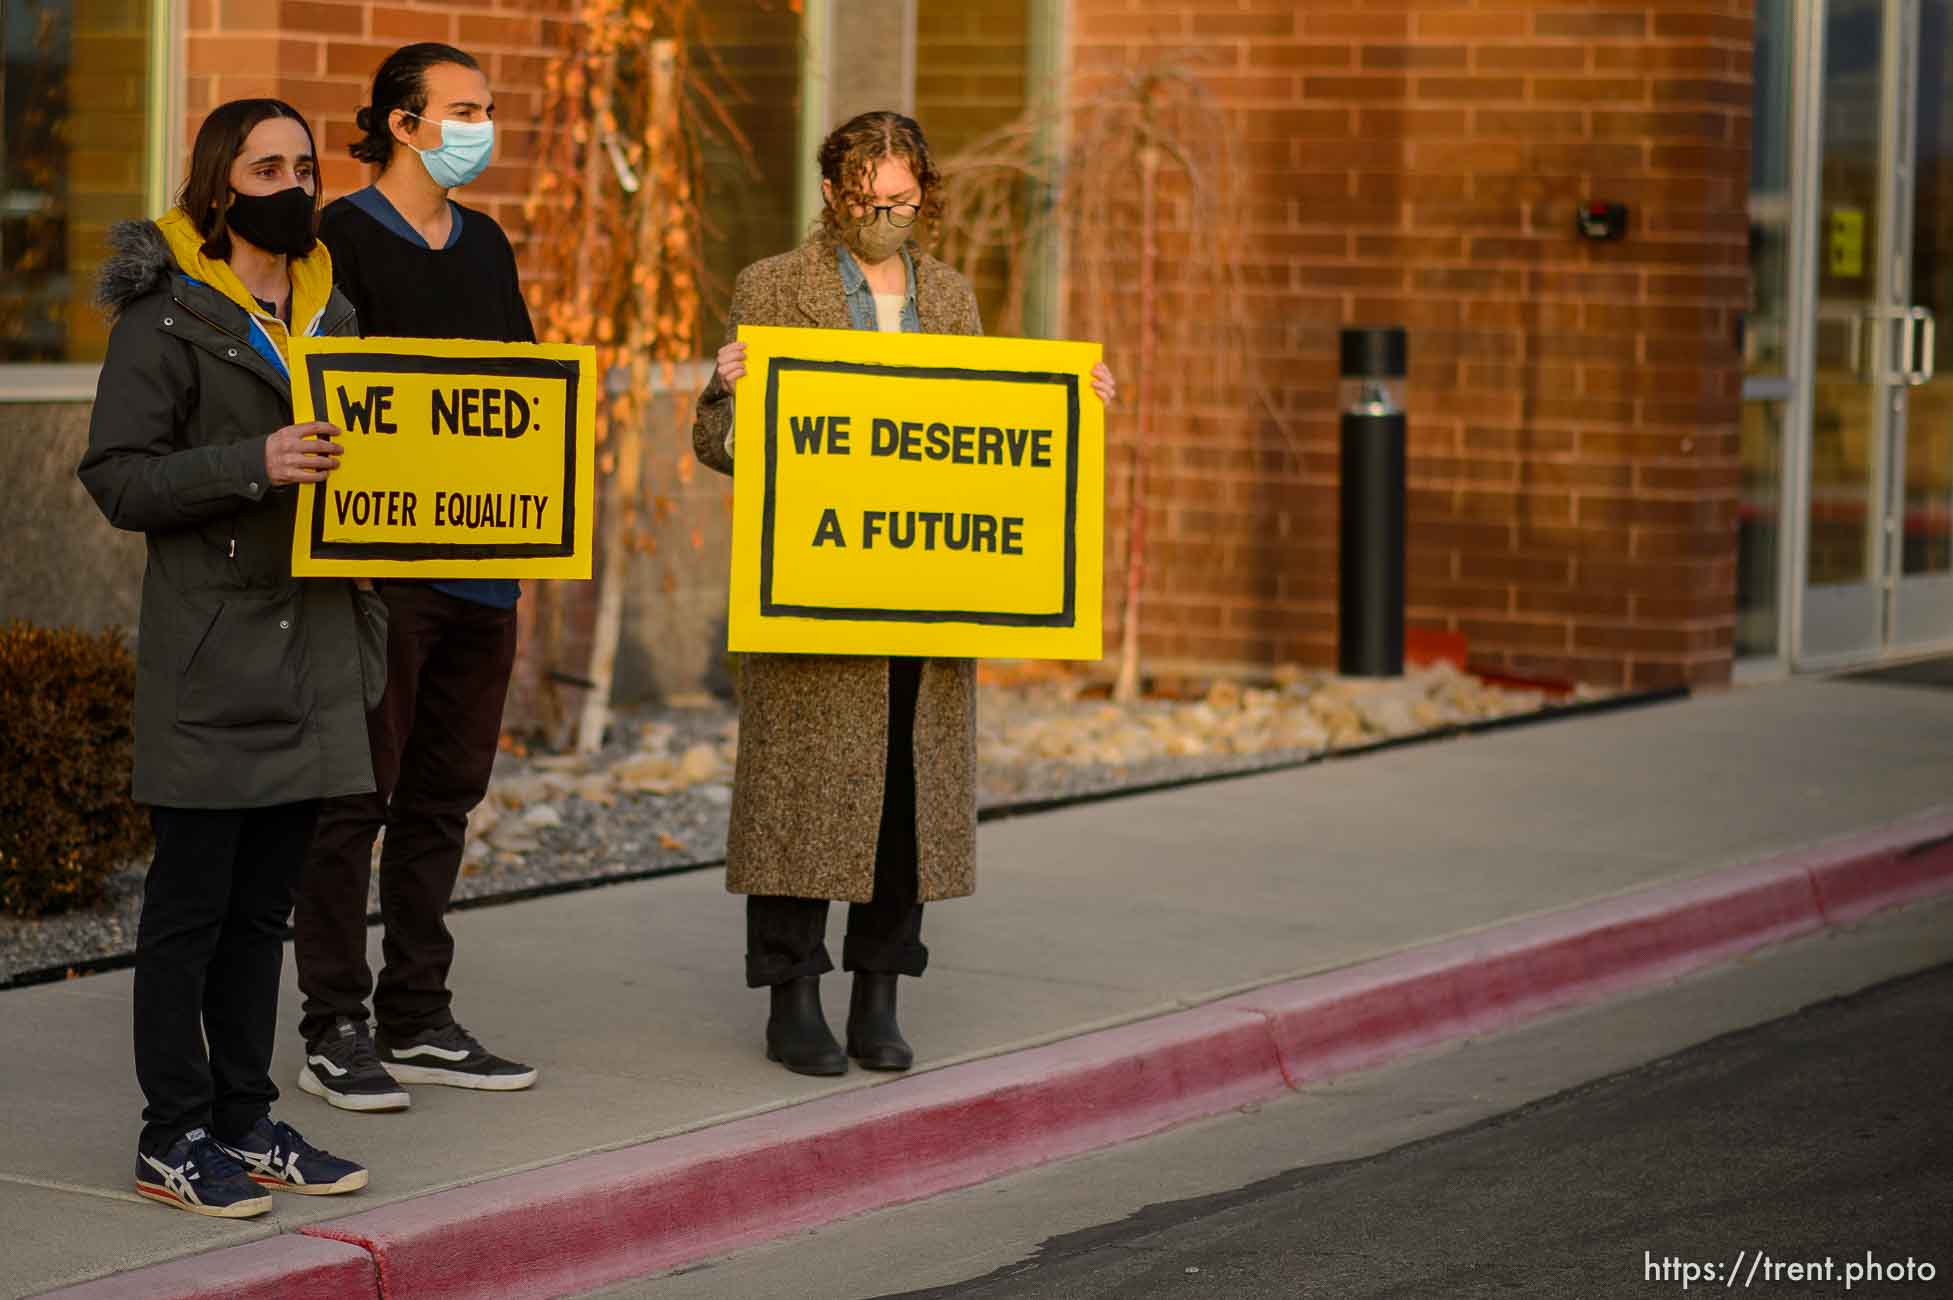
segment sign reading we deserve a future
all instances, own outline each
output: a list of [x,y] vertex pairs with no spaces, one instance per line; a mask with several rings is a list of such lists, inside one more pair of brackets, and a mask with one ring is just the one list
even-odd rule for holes
[[839,330],[741,326],[738,337],[747,344],[747,375],[738,384],[734,421],[735,501],[728,645],[732,651],[1090,659],[1101,655],[1104,411],[1088,380],[1102,353],[1098,344]]
[[588,346],[417,339],[303,338],[291,343],[295,419],[333,423],[345,452],[337,469],[322,483],[301,485],[292,555],[294,575],[415,578],[489,577],[590,578],[594,497],[595,353]]

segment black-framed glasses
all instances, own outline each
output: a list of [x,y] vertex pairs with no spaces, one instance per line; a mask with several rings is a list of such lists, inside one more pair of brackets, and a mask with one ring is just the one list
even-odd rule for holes
[[921,210],[920,204],[912,203],[887,205],[866,205],[862,224],[871,224],[874,220],[874,214],[886,212],[890,226],[899,229],[908,228],[915,222]]

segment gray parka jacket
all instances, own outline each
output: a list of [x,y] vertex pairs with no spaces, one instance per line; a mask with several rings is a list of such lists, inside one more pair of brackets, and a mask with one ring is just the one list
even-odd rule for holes
[[[384,689],[386,613],[382,600],[343,579],[293,579],[289,569],[297,490],[270,485],[264,467],[268,434],[293,422],[288,381],[277,363],[254,348],[248,315],[222,292],[183,275],[160,228],[146,220],[115,226],[97,297],[114,319],[79,477],[113,526],[146,534],[147,552],[137,643],[134,798],[144,804],[214,810],[258,807],[374,791],[365,715]],[[352,307],[334,290],[317,333],[356,334]]]

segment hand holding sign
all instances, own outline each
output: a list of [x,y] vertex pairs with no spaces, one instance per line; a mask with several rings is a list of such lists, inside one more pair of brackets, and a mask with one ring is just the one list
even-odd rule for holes
[[728,392],[732,391],[735,383],[746,374],[746,343],[736,340],[723,346],[716,355],[716,373],[722,387]]
[[1094,366],[1091,372],[1091,386],[1102,402],[1110,405],[1116,398],[1116,382],[1109,368],[1103,361]]
[[272,484],[281,485],[321,481],[338,466],[343,447],[330,439],[340,431],[329,423],[314,421],[285,427],[270,435],[265,444],[266,475]]

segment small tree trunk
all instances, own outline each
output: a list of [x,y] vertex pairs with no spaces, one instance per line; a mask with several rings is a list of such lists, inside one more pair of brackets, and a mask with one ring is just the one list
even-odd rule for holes
[[[627,517],[633,509],[633,498],[624,491],[622,470],[625,455],[639,455],[638,438],[621,436],[621,428],[613,428],[613,444],[618,464],[606,483],[604,509],[599,521],[602,544],[597,571],[598,594],[588,678],[578,724],[575,752],[588,755],[600,751],[608,722],[617,648],[621,633],[621,614],[627,555]],[[636,403],[628,403],[633,409],[628,427],[636,427]]]
[[[588,136],[581,139],[580,216],[579,240],[572,282],[557,288],[574,299],[573,320],[594,321],[593,259],[600,246],[601,182],[606,160],[599,145],[600,125],[610,111],[619,72],[615,49],[605,50],[588,94]],[[537,623],[542,637],[540,705],[548,744],[553,749],[564,749],[572,739],[572,715],[562,683],[557,680],[565,647],[563,633],[571,608],[556,582],[540,581]],[[603,427],[607,413],[607,396],[601,389],[604,379],[600,374],[597,410],[599,430]],[[604,514],[611,503],[603,501]]]
[[624,350],[630,366],[629,390],[614,406],[619,415],[611,429],[615,465],[607,487],[598,600],[588,678],[591,683],[584,700],[577,741],[577,752],[590,755],[600,750],[610,712],[627,566],[641,482],[644,424],[649,413],[650,355],[657,342],[656,323],[664,305],[663,233],[673,196],[658,191],[655,159],[676,141],[678,128],[675,88],[676,49],[674,40],[662,39],[651,43],[646,91],[648,132],[634,225],[635,262],[645,296],[630,310]]
[[1161,150],[1149,144],[1140,149],[1141,193],[1141,230],[1139,304],[1139,344],[1137,390],[1137,425],[1129,467],[1127,502],[1127,547],[1124,602],[1121,621],[1121,656],[1112,698],[1123,703],[1139,698],[1139,635],[1146,532],[1145,460],[1150,440],[1151,416],[1151,375],[1154,361],[1156,232],[1157,224],[1155,197]]

